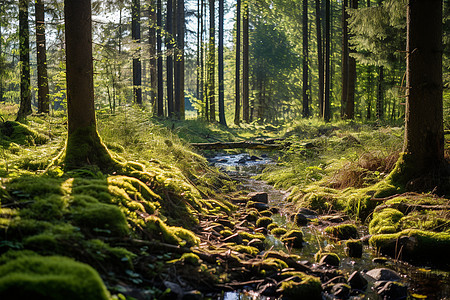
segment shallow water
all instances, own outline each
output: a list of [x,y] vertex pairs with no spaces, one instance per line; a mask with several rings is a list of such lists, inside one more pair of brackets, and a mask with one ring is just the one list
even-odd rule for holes
[[[343,244],[330,239],[317,228],[310,226],[300,228],[304,235],[305,244],[302,249],[288,250],[276,237],[269,235],[266,240],[268,243],[267,247],[299,255],[306,261],[314,263],[314,254],[325,247],[332,247],[334,252],[341,258],[340,268],[347,276],[356,270],[361,271],[366,271],[376,268],[386,267],[396,271],[401,275],[403,283],[407,284],[410,295],[409,299],[450,299],[450,272],[423,266],[415,266],[388,258],[385,264],[381,265],[372,261],[377,255],[365,244],[362,258],[350,258],[345,255]],[[261,173],[265,166],[275,162],[267,154],[251,155],[247,153],[233,154],[221,154],[209,158],[210,163],[235,178],[239,179],[243,187],[249,190],[269,193],[269,205],[282,208],[285,204],[284,199],[288,196],[287,192],[275,189],[270,184],[250,178]],[[251,292],[226,292],[217,299],[224,300],[274,299],[261,296]],[[296,225],[288,221],[281,208],[281,214],[273,215],[274,222],[289,229]],[[369,281],[369,285],[363,298],[354,299],[381,299],[373,290],[373,282]],[[360,236],[367,234],[367,228],[361,225]]]

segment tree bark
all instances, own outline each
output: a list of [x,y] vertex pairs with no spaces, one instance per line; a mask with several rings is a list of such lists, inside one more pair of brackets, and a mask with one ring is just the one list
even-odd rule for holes
[[250,118],[249,113],[249,17],[250,19],[249,10],[249,2],[250,1],[246,0],[244,4],[243,24],[243,70],[242,79],[243,83],[242,96],[242,110],[243,118],[244,122],[249,123]]
[[321,117],[323,117],[323,109],[324,87],[324,66],[323,62],[322,35],[321,5],[320,0],[315,0],[316,18],[316,25],[317,47],[318,71],[318,93],[319,115]]
[[224,0],[219,0],[219,28],[218,63],[218,78],[219,96],[218,100],[219,110],[219,123],[226,126],[225,112],[224,97]]
[[[355,103],[355,93],[357,76],[356,69],[356,62],[355,58],[351,57],[350,55],[353,51],[348,48],[348,91],[346,104],[345,109],[345,119],[354,119]],[[350,7],[354,9],[358,9],[358,0],[350,0]],[[349,45],[347,42],[347,48]]]
[[92,47],[92,35],[91,0],[64,0],[66,51],[66,65],[68,126],[68,134],[64,164],[65,170],[80,168],[89,165],[97,165],[100,169],[108,171],[117,165],[111,157],[109,152],[101,141],[96,129],[96,124],[94,102],[93,68]]
[[326,0],[325,33],[325,71],[324,98],[323,117],[326,122],[328,122],[331,120],[330,101],[330,75],[331,77],[330,70],[330,47],[331,41],[330,28],[331,24],[330,11],[330,0]]
[[177,46],[177,53],[175,63],[176,72],[175,99],[175,111],[177,119],[184,119],[185,114],[184,89],[184,43],[185,23],[184,0],[177,0],[176,15]]
[[157,116],[157,91],[158,87],[157,68],[157,39],[156,34],[157,20],[155,0],[150,0],[149,13],[149,45],[150,67],[150,94],[151,92],[150,100],[153,114]]
[[30,55],[29,36],[28,13],[28,0],[19,0],[19,52],[21,68],[20,98],[20,105],[17,116],[16,121],[23,121],[26,117],[32,113],[31,102],[30,68]]
[[377,93],[376,108],[376,116],[378,120],[382,120],[384,116],[384,109],[383,105],[384,99],[384,89],[383,85],[384,81],[384,67],[379,65],[378,70]]
[[346,107],[348,95],[349,65],[349,59],[348,36],[348,20],[349,16],[346,10],[348,6],[348,0],[343,0],[342,5],[342,63],[341,72],[342,76],[341,82],[342,86],[341,95],[341,118],[345,118],[346,111]]
[[208,91],[209,105],[210,109],[209,111],[210,115],[209,120],[211,122],[216,122],[215,95],[215,0],[209,0],[210,18],[210,29],[208,61]]
[[303,59],[302,57],[303,63],[303,72],[302,70],[303,80],[302,84],[303,92],[303,101],[302,114],[304,118],[309,117],[310,113],[309,108],[308,85],[308,76],[309,78],[308,71],[308,0],[303,0],[303,10],[302,14],[303,20],[302,24],[303,36]]
[[[3,6],[0,6],[0,60],[1,62],[3,50],[2,46],[2,34],[3,16]],[[0,102],[3,102],[3,96],[4,94],[3,89],[4,91],[3,82],[3,75],[1,71],[0,73]]]
[[168,117],[174,117],[174,110],[173,87],[173,77],[174,79],[173,70],[174,72],[173,63],[173,50],[174,46],[173,31],[173,0],[168,0],[167,3],[166,25],[166,29],[167,35],[165,44],[166,44],[167,53],[166,60],[166,74],[167,78],[166,82],[167,94],[167,99]]
[[442,66],[442,0],[409,0],[407,11],[407,74],[406,83],[407,89],[404,145],[403,149],[405,162],[408,170],[406,175],[411,178],[428,173],[439,168],[444,162],[443,101]]
[[241,39],[241,0],[237,0],[236,9],[236,47],[235,52],[236,50],[235,73],[235,113],[234,124],[239,126],[240,122],[240,110],[241,105],[240,94],[240,63]]
[[161,35],[162,23],[162,0],[156,0],[157,2],[157,32],[156,42],[157,46],[157,86],[158,84],[157,91],[157,117],[163,117],[164,115],[163,88],[163,68],[162,45],[162,39]]
[[133,90],[134,102],[139,105],[143,104],[142,103],[142,91],[141,87],[142,83],[142,73],[140,48],[140,41],[141,37],[140,30],[140,0],[132,0],[132,40],[136,47],[133,57]]
[[37,63],[38,81],[38,113],[49,113],[49,94],[48,79],[47,70],[46,47],[45,22],[44,9],[44,5],[42,0],[35,0],[35,12],[36,34]]

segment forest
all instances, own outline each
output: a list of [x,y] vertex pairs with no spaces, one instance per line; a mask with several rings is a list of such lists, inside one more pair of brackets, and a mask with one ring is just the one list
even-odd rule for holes
[[0,0],[0,299],[92,300],[203,299],[450,299],[450,63],[450,1],[444,0],[113,0]]

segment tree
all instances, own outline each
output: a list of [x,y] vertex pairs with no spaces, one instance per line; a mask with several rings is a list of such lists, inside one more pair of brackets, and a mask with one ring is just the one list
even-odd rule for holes
[[[346,46],[347,48],[346,52],[347,60],[347,65],[345,77],[347,77],[346,82],[347,86],[346,88],[347,92],[345,102],[344,100],[345,106],[344,118],[348,119],[354,119],[355,94],[356,76],[357,76],[356,69],[356,61],[354,57],[349,55],[351,51],[348,42],[348,35],[347,40]],[[350,6],[353,10],[358,8],[358,0],[350,0]],[[345,29],[347,32],[347,26],[348,14],[344,11],[345,19]]]
[[166,74],[167,78],[166,82],[167,94],[167,103],[168,117],[173,117],[174,115],[173,87],[173,77],[174,79],[173,70],[173,50],[174,46],[173,33],[173,0],[168,0],[166,10],[167,11],[166,18],[166,33],[167,35],[165,44],[167,49],[166,64]]
[[322,30],[321,23],[322,25],[321,14],[321,4],[320,0],[315,0],[316,22],[316,26],[317,46],[317,50],[318,72],[318,94],[319,112],[319,116],[323,117],[324,90],[324,65],[323,60],[322,37]]
[[235,113],[234,124],[239,126],[240,122],[240,110],[241,105],[240,94],[240,67],[241,61],[240,57],[241,45],[241,0],[237,0],[236,5],[236,41],[235,45],[236,49],[235,48],[236,53],[235,70]]
[[308,118],[310,114],[309,110],[308,87],[308,30],[308,0],[303,0],[303,11],[302,15],[303,19],[302,25],[303,29],[303,59],[302,57],[303,63],[303,83],[302,81],[303,89],[302,97],[303,101],[303,109],[302,114],[304,118]]
[[249,106],[250,108],[249,101],[249,17],[250,19],[249,10],[249,1],[245,0],[244,5],[244,10],[242,22],[243,31],[242,29],[243,38],[242,36],[243,42],[243,57],[242,62],[243,66],[242,67],[243,71],[242,78],[243,83],[242,92],[242,110],[243,118],[244,122],[249,123],[250,119]]
[[395,181],[405,184],[411,180],[426,175],[430,175],[439,170],[444,164],[443,102],[442,65],[442,0],[409,0],[407,8],[407,68],[406,83],[407,89],[404,146],[402,155],[392,175]]
[[155,3],[156,5],[156,0],[150,0],[149,11],[149,44],[150,66],[150,81],[151,95],[150,99],[153,109],[153,114],[157,116],[157,91],[158,87],[157,68],[157,39],[156,35],[157,27],[157,17]]
[[184,0],[177,0],[176,5],[176,40],[177,48],[176,55],[174,55],[175,65],[175,100],[174,107],[175,117],[178,119],[184,119],[184,58],[184,35],[185,29]]
[[162,0],[157,0],[157,36],[156,40],[157,48],[157,76],[158,80],[157,103],[157,116],[162,117],[164,116],[163,89],[163,68],[162,45],[162,38],[161,34],[162,24]]
[[219,38],[218,47],[218,78],[219,96],[218,100],[219,108],[219,123],[226,126],[225,112],[224,97],[224,0],[219,0],[219,35],[218,40]]
[[36,34],[37,63],[38,78],[38,113],[49,113],[49,93],[48,80],[47,69],[46,46],[45,24],[44,11],[44,5],[42,0],[35,0],[35,12]]
[[30,53],[29,36],[28,13],[28,8],[29,0],[19,0],[19,52],[21,68],[20,95],[20,104],[16,120],[18,121],[22,121],[27,117],[25,116],[32,114],[31,101],[30,68]]
[[4,90],[3,83],[3,74],[4,70],[3,63],[4,65],[3,50],[3,40],[2,36],[3,16],[3,5],[0,5],[0,68],[1,66],[0,71],[0,102],[3,102],[3,88]]
[[94,101],[93,67],[92,46],[92,35],[91,0],[64,0],[66,51],[67,91],[68,132],[64,163],[64,168],[67,170],[85,167],[91,165],[96,165],[102,170],[109,171],[113,169],[116,165],[110,154],[102,142],[96,129],[96,123]]
[[142,88],[141,90],[142,71],[140,55],[140,41],[141,37],[140,30],[140,0],[132,0],[132,39],[135,44],[136,48],[133,57],[133,87],[134,103],[141,105],[142,103]]
[[342,3],[342,65],[341,70],[342,74],[341,79],[342,84],[341,95],[341,118],[345,117],[346,104],[348,96],[348,83],[349,77],[348,79],[349,67],[349,58],[348,35],[348,18],[349,16],[347,12],[348,0],[343,0]]
[[325,0],[325,52],[324,67],[325,71],[324,86],[324,96],[323,113],[323,117],[326,122],[329,122],[331,118],[330,104],[330,78],[331,74],[330,63],[330,54],[331,56],[330,49],[331,40],[330,29],[331,24],[330,9],[330,0]]
[[209,39],[208,65],[208,90],[209,108],[210,106],[209,113],[209,122],[216,122],[215,96],[215,0],[209,0],[210,27],[209,34],[210,34]]

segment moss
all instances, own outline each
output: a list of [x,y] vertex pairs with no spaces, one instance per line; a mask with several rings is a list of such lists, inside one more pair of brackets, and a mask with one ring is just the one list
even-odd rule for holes
[[337,266],[339,263],[340,259],[337,253],[326,252],[321,250],[314,255],[314,258],[316,262],[320,262],[322,258],[327,257],[325,256],[329,256],[332,258],[330,258],[333,262],[337,262]]
[[251,246],[237,245],[238,246],[234,246],[232,249],[237,252],[251,255],[252,256],[256,256],[260,251],[256,248]]
[[246,239],[250,241],[254,239],[259,239],[263,241],[265,240],[265,238],[264,234],[259,233],[253,234],[248,232],[242,231],[237,232],[242,239]]
[[344,248],[347,255],[347,256],[352,257],[354,257],[358,258],[362,257],[363,247],[363,245],[361,241],[359,240],[347,240],[345,243],[345,248]]
[[16,259],[0,266],[0,298],[9,299],[42,299],[57,300],[61,299],[74,300],[105,300],[110,299],[109,294],[100,277],[96,271],[88,265],[80,263],[68,258],[51,256],[51,257],[29,256]]
[[152,216],[146,219],[146,230],[149,235],[153,238],[172,244],[184,246],[191,246],[198,245],[199,241],[199,238],[195,236],[195,234],[190,231],[180,227],[174,227],[166,225],[162,220],[156,217]]
[[271,234],[275,236],[281,236],[287,233],[287,230],[284,228],[283,228],[277,227],[279,228],[275,228],[271,230]]
[[227,237],[231,236],[233,233],[231,230],[222,230],[221,229],[220,234],[226,238]]
[[439,233],[414,229],[407,229],[400,232],[391,234],[379,234],[372,236],[369,242],[370,245],[385,254],[395,258],[400,257],[405,260],[413,262],[431,262],[438,265],[443,268],[447,268],[450,267],[450,256],[447,254],[450,253],[450,233],[441,232]]
[[246,220],[250,222],[256,222],[259,216],[259,214],[257,210],[255,209],[251,209],[247,211],[247,213]]
[[113,247],[106,243],[98,239],[92,239],[90,240],[80,241],[83,248],[83,260],[91,261],[95,264],[99,264],[104,268],[105,263],[108,268],[117,267],[120,269],[126,268],[127,269],[132,269],[132,260],[137,256],[131,252],[124,248],[118,247]]
[[61,179],[57,179],[45,177],[35,176],[26,176],[22,177],[19,177],[12,180],[7,184],[6,191],[12,196],[17,199],[25,199],[29,200],[31,197],[44,196],[55,194],[63,196],[67,194],[68,191],[63,188]]
[[31,146],[36,144],[39,145],[47,143],[49,139],[48,137],[37,132],[29,128],[25,125],[17,122],[9,121],[5,121],[7,122],[0,123],[0,140],[4,140],[10,143],[14,143],[25,146]]
[[274,221],[269,217],[263,217],[259,218],[256,222],[256,227],[266,227]]
[[298,230],[291,230],[282,236],[280,240],[286,244],[290,246],[295,248],[299,248],[303,247],[303,235],[302,231]]
[[127,221],[123,213],[117,206],[100,203],[90,204],[77,209],[73,212],[72,217],[74,224],[80,227],[85,231],[94,234],[117,236],[121,237],[126,236],[129,232]]
[[353,224],[339,224],[341,225],[331,226],[325,228],[325,232],[333,237],[334,237],[340,240],[345,240],[353,238],[358,238],[359,236],[356,226]]
[[279,227],[280,226],[276,223],[272,223],[268,225],[267,228],[270,232],[272,230],[274,229]]
[[68,204],[67,198],[59,195],[54,194],[46,197],[41,198],[36,197],[31,205],[27,208],[20,210],[20,216],[24,218],[40,220],[47,221],[52,221],[54,222],[62,219],[63,215],[67,210]]
[[395,209],[390,208],[386,208],[378,212],[374,212],[372,220],[369,225],[369,234],[386,233],[393,233],[398,231],[399,227],[399,221],[405,216],[401,212]]
[[283,298],[286,297],[290,299],[318,299],[318,300],[322,299],[322,286],[319,278],[301,273],[297,271],[295,277],[299,277],[300,281],[295,280],[291,280],[285,281],[281,283],[280,291],[282,292]]
[[268,210],[263,210],[265,211],[261,211],[260,214],[261,216],[270,217],[274,214],[272,212]]
[[252,268],[254,272],[255,272],[261,276],[269,276],[282,270],[288,267],[288,266],[283,260],[276,258],[268,258],[254,264]]

